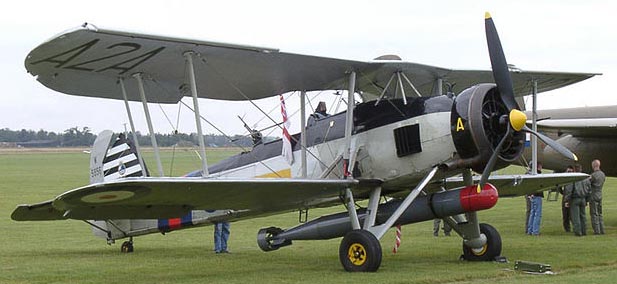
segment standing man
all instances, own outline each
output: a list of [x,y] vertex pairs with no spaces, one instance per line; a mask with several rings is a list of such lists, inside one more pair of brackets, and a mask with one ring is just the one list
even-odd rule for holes
[[[439,234],[440,224],[442,220],[443,219],[437,218],[435,218],[434,221],[433,235],[437,238]],[[446,221],[443,221],[443,227],[444,235],[446,236],[450,236],[452,228],[450,226]]]
[[[528,202],[527,213],[526,230],[526,234],[536,236],[540,234],[540,228],[542,213],[542,199],[545,197],[542,191],[526,196]],[[542,164],[538,162],[537,165],[537,174],[540,174],[542,169]],[[532,165],[530,162],[530,170],[526,173],[531,174]]]
[[214,249],[216,254],[225,253],[229,253],[227,247],[227,243],[230,233],[230,223],[226,221],[222,221],[214,223]]
[[[565,197],[566,191],[565,193],[566,186],[563,186],[559,187],[559,193],[562,194],[562,200],[561,204],[562,210],[562,217],[563,227],[566,233],[567,232],[571,232],[571,222],[570,209],[567,205],[567,202]],[[567,173],[574,172],[574,168],[573,166],[569,166],[565,169]],[[571,194],[571,190],[570,188],[570,192]]]
[[[572,184],[566,186],[564,198],[566,199],[566,206],[569,206],[570,210],[570,215],[572,220],[573,230],[576,236],[582,236],[586,235],[586,224],[585,207],[589,197],[590,183],[589,179],[584,179],[586,180],[577,181]],[[580,164],[575,165],[575,172],[581,172],[582,168]]]
[[606,178],[604,173],[600,170],[600,161],[596,159],[592,161],[592,168],[593,172],[591,174],[590,181],[591,189],[590,200],[589,204],[592,227],[595,235],[604,234],[604,228],[602,212],[602,188]]

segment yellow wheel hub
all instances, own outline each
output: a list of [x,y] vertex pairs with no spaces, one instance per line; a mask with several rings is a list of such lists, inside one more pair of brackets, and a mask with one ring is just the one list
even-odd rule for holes
[[367,258],[367,253],[365,248],[362,244],[356,243],[354,243],[349,246],[348,253],[348,257],[350,261],[353,265],[360,266],[364,264],[366,262]]
[[474,255],[479,256],[481,256],[485,254],[487,250],[488,245],[486,244],[484,244],[481,248],[475,249],[471,249],[471,251]]

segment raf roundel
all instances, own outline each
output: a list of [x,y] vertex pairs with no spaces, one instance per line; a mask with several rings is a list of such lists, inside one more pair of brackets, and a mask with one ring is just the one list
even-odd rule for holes
[[103,203],[117,201],[127,199],[133,197],[136,193],[129,191],[105,191],[87,195],[81,198],[82,201],[88,203]]

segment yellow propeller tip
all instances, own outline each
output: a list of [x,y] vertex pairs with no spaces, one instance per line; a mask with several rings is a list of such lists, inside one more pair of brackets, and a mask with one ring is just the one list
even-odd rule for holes
[[481,187],[479,183],[477,186],[477,193],[480,193],[481,191]]
[[491,16],[489,12],[485,12],[485,19],[487,19],[491,18]]
[[574,161],[578,161],[578,157],[574,154],[573,155]]

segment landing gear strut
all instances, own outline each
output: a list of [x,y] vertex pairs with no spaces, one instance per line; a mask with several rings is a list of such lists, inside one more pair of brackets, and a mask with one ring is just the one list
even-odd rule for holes
[[478,248],[472,248],[463,244],[463,259],[471,261],[494,261],[497,257],[501,255],[502,245],[501,239],[499,234],[497,230],[492,226],[488,224],[483,223],[479,224],[480,229],[480,233],[486,235],[486,243],[482,247]]
[[370,231],[358,229],[348,232],[343,239],[339,248],[339,256],[341,263],[346,271],[353,272],[375,272],[379,268],[382,258],[382,249],[379,241]]

